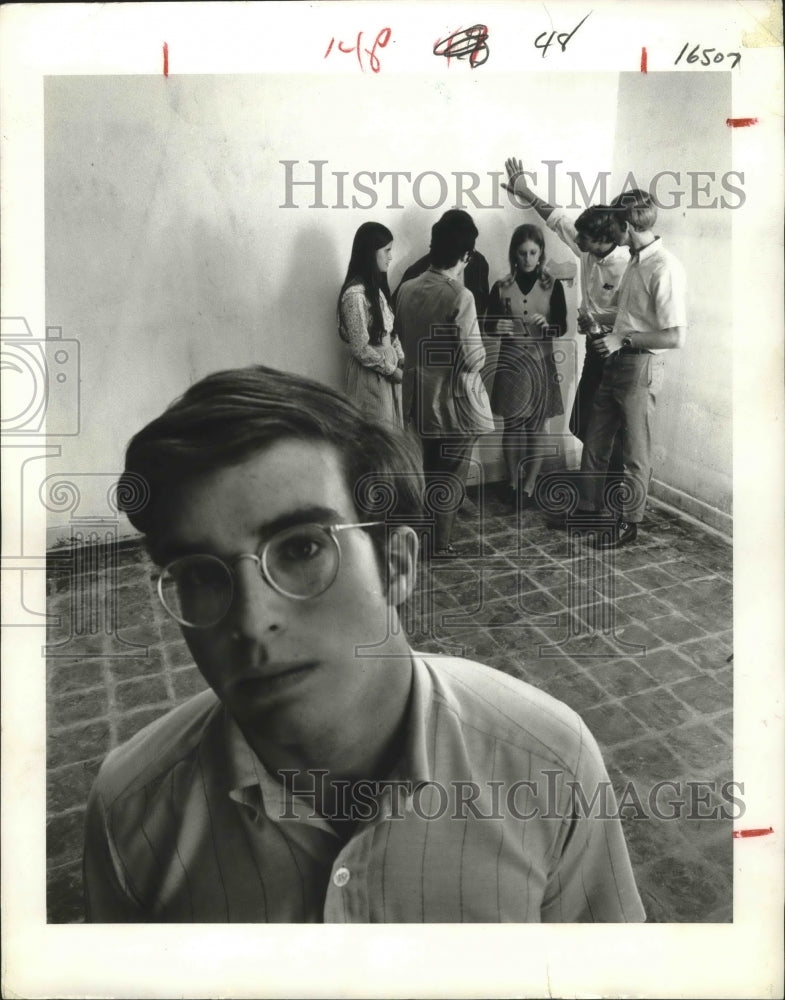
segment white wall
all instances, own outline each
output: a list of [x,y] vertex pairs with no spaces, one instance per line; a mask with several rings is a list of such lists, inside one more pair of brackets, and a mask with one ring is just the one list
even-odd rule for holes
[[[456,206],[454,171],[473,171],[482,178],[476,194],[482,207],[463,201],[481,229],[477,247],[490,259],[492,281],[506,270],[506,246],[515,224],[536,219],[531,212],[511,208],[489,172],[502,171],[506,155],[520,154],[538,174],[538,187],[547,193],[544,160],[553,159],[591,179],[622,156],[617,133],[617,74],[543,75],[478,74],[451,78],[379,75],[358,88],[352,76],[55,77],[45,80],[46,317],[81,343],[82,429],[78,437],[64,440],[56,469],[78,479],[82,495],[79,516],[105,514],[105,481],[121,469],[126,440],[193,381],[218,368],[262,362],[342,385],[345,354],[335,328],[335,304],[356,226],[370,218],[387,224],[395,234],[393,288],[405,266],[427,249],[430,226],[445,209]],[[308,160],[326,160],[323,200],[332,207],[338,195],[332,172],[347,171],[345,201],[369,202],[350,182],[357,171],[437,171],[449,182],[449,197],[431,211],[417,206],[410,183],[401,180],[398,208],[391,207],[391,181],[377,182],[378,202],[373,208],[311,208],[313,188],[294,188],[295,208],[287,208],[283,160],[297,160],[296,177],[313,176]],[[680,489],[692,467],[690,489],[714,503],[712,469],[703,470],[684,437],[668,437],[669,468]],[[720,406],[723,393],[704,381],[679,406]],[[691,275],[703,263],[705,247],[686,243],[677,249]],[[620,104],[627,128],[628,107],[655,99],[660,79],[651,76],[649,95],[635,93]],[[51,515],[51,538],[67,535],[71,510]],[[432,178],[421,186],[420,200],[431,205],[439,200],[439,184]],[[571,259],[569,251],[548,234],[548,254],[557,261]],[[577,288],[567,293],[572,323]],[[566,418],[551,422],[554,433],[563,433]],[[566,393],[565,410],[571,405],[574,383]]]
[[[669,249],[681,260],[687,270],[689,326],[685,348],[666,354],[666,383],[657,404],[654,444],[654,472],[653,493],[730,534],[732,507],[732,368],[733,357],[731,231],[734,210],[721,205],[738,205],[741,198],[723,189],[719,179],[731,170],[731,129],[725,124],[731,108],[731,72],[697,74],[657,73],[655,88],[652,77],[637,73],[620,74],[617,127],[613,166],[613,192],[619,191],[629,170],[645,188],[659,171],[672,170],[681,176],[680,186],[673,177],[663,177],[658,187],[663,204],[681,203],[660,212],[655,230]],[[715,172],[715,182],[705,175],[694,179],[689,173]],[[682,190],[683,198],[669,196],[670,190]],[[729,182],[738,187],[737,177]]]

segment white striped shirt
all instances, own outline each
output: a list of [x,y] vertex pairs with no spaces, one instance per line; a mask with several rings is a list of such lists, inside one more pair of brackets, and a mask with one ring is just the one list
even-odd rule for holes
[[[89,797],[84,867],[89,916],[93,922],[442,922],[639,921],[645,919],[618,818],[597,818],[575,809],[569,782],[578,782],[585,801],[610,784],[598,748],[578,715],[543,692],[488,667],[460,659],[415,655],[405,748],[393,784],[370,801],[375,815],[357,825],[345,842],[325,819],[312,815],[312,805],[266,772],[213,692],[204,692],[146,728],[107,757]],[[313,776],[296,775],[294,792],[309,789]]]

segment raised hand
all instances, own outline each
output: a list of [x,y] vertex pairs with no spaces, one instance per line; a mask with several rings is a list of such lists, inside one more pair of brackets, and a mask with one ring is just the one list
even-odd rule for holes
[[505,167],[508,177],[508,183],[501,185],[513,194],[516,179],[523,173],[522,160],[512,157],[505,160]]

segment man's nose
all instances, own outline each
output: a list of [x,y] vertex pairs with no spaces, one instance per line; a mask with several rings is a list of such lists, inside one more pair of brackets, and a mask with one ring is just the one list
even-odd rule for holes
[[276,591],[263,576],[259,562],[251,559],[240,559],[234,567],[234,592],[232,605],[229,613],[233,632],[238,637],[257,640],[261,640],[267,637],[269,633],[280,630],[283,626],[285,606],[288,599]]

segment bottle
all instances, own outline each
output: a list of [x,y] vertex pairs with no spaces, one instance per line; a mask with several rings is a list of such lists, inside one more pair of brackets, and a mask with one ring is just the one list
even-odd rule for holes
[[515,331],[515,326],[513,318],[512,304],[510,297],[504,297],[502,301],[503,311],[504,318],[513,320],[513,329],[508,336],[512,336]]
[[581,316],[588,320],[588,326],[586,330],[586,335],[591,341],[603,335],[602,334],[602,330],[600,325],[590,310],[586,309],[584,306],[579,307],[579,312]]

